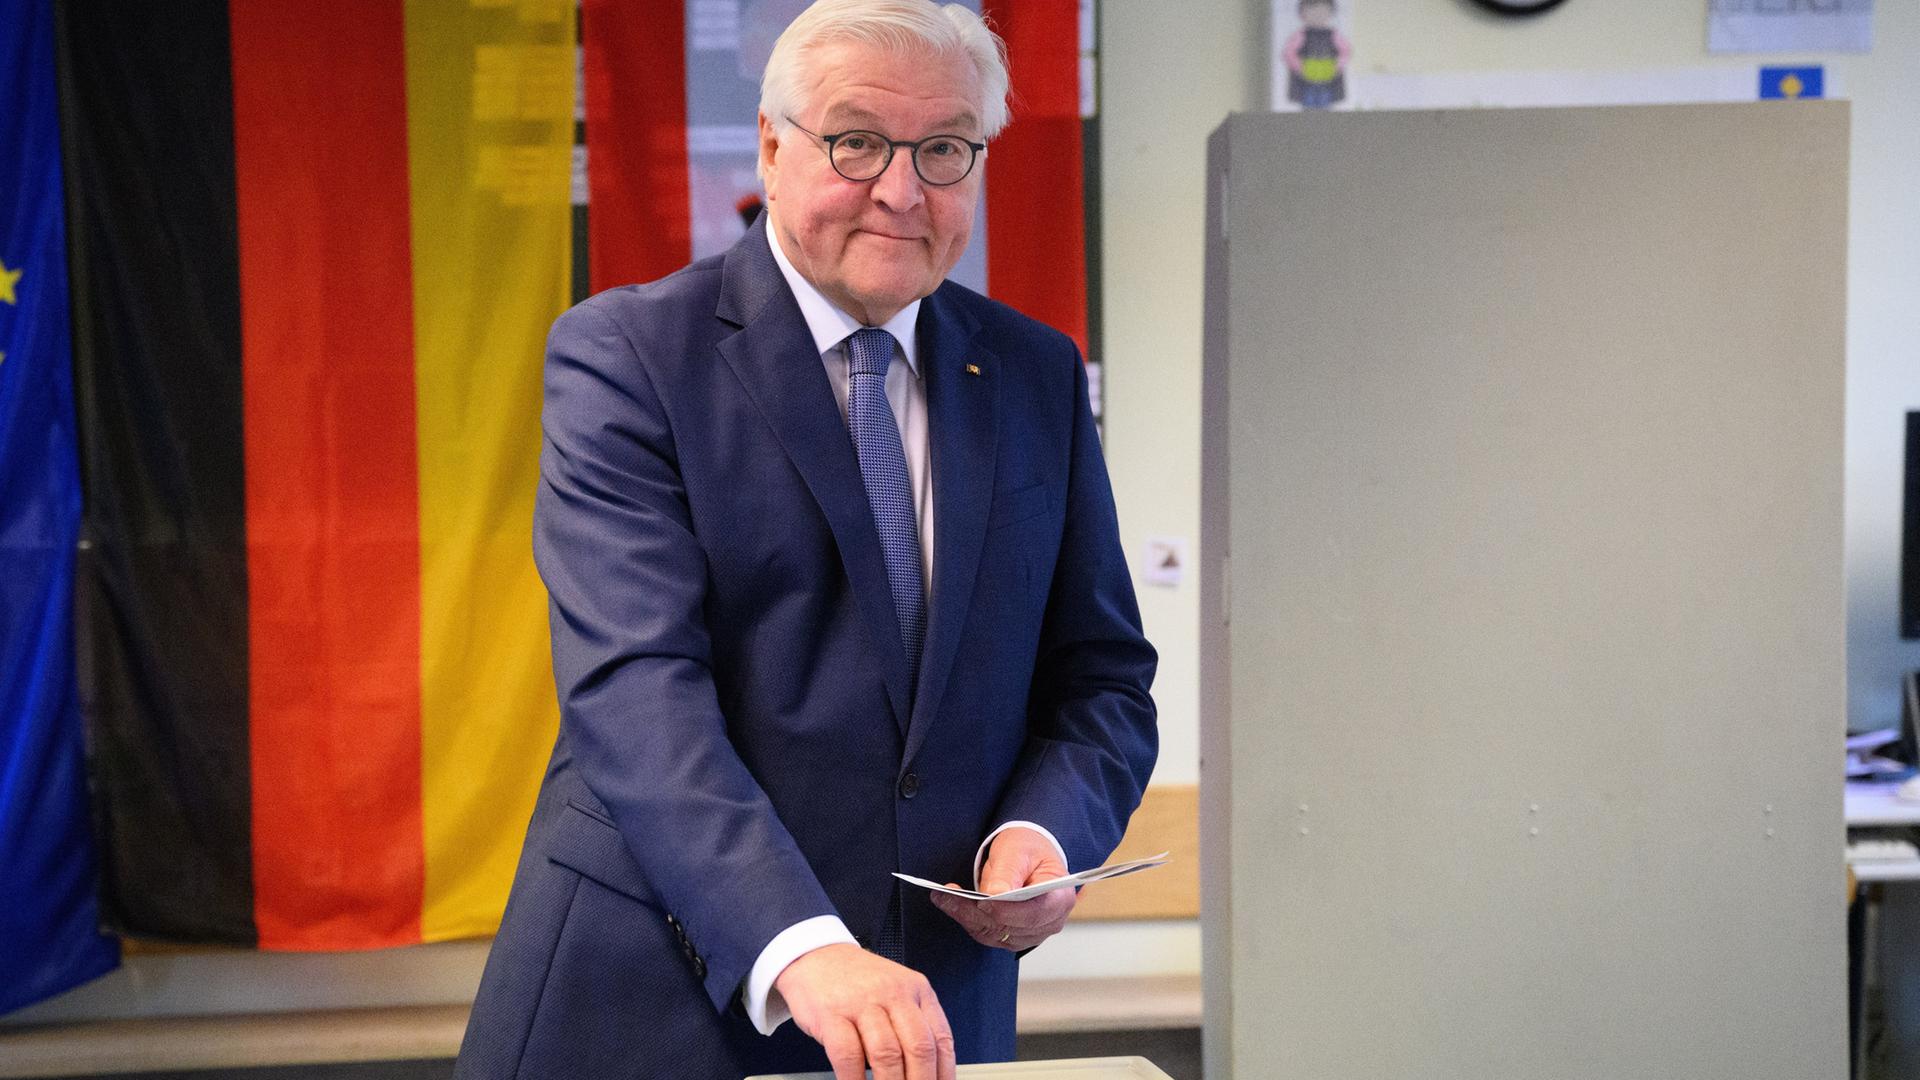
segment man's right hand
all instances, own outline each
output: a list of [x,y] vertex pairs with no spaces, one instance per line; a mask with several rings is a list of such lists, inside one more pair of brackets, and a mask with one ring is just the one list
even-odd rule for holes
[[837,1080],[862,1080],[866,1068],[871,1067],[875,1080],[953,1080],[955,1074],[954,1040],[946,1018],[927,979],[919,973],[850,944],[834,944],[805,953],[784,969],[773,983],[802,1031],[823,1045]]

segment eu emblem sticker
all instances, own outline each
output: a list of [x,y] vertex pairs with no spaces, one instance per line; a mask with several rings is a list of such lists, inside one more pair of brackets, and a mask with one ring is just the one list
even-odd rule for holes
[[1802,67],[1764,66],[1759,69],[1759,99],[1818,99],[1824,97],[1824,67],[1816,65]]

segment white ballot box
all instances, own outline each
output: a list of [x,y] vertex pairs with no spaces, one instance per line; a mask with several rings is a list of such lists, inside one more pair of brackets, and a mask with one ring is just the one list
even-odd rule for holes
[[[1105,1058],[962,1065],[957,1068],[957,1077],[967,1080],[978,1078],[997,1078],[1001,1080],[1172,1080],[1167,1074],[1145,1059],[1138,1057]],[[747,1078],[747,1080],[834,1080],[830,1071],[804,1074],[767,1075]]]

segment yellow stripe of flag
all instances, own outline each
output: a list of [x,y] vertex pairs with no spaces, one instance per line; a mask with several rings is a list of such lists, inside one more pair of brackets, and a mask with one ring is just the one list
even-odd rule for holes
[[549,658],[545,598],[529,550],[537,474],[542,349],[547,328],[569,301],[571,226],[569,192],[575,89],[574,4],[565,0],[405,0],[405,18],[420,499],[422,788],[425,865],[422,935],[428,941],[492,933],[498,923],[557,721]]

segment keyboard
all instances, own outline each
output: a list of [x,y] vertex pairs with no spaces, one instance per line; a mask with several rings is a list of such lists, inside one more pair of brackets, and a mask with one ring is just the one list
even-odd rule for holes
[[1861,839],[1849,842],[1846,847],[1846,859],[1847,863],[1910,861],[1920,860],[1920,848],[1910,841],[1901,839]]

